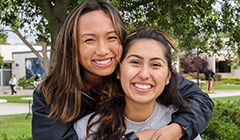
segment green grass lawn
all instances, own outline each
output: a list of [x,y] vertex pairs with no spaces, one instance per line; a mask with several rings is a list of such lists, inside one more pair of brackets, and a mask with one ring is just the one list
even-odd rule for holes
[[[240,90],[240,85],[214,85],[213,88],[215,90]],[[203,87],[199,86],[202,90],[205,90],[205,85],[203,85],[201,86]]]
[[[6,115],[0,116],[1,123],[0,124],[0,139],[3,140],[4,139],[3,135],[6,134],[8,139],[5,140],[17,140],[15,139],[23,140],[21,139],[23,138],[32,137],[31,132],[31,122],[32,116],[30,116],[26,119],[27,112],[26,114],[8,115]],[[20,137],[21,137],[21,138],[17,138]]]
[[231,102],[240,100],[240,96],[233,96],[229,97],[220,97],[211,99],[215,102],[218,101],[222,102],[226,102],[230,101]]
[[8,101],[6,102],[20,103],[29,103],[29,101],[27,100],[21,100],[22,97],[32,97],[32,95],[25,95],[23,96],[4,96],[0,97],[0,99],[5,99]]

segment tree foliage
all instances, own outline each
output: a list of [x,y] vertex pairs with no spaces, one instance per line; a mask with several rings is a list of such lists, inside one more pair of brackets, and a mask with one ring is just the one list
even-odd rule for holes
[[3,59],[3,58],[0,54],[0,67],[4,64]]
[[8,41],[6,41],[8,36],[7,33],[2,32],[3,30],[3,28],[0,28],[0,44],[4,44]]
[[[123,16],[127,30],[129,31],[141,26],[156,27],[164,30],[171,34],[176,39],[179,49],[188,51],[194,49],[198,45],[200,49],[200,52],[204,52],[210,55],[216,54],[220,54],[220,50],[226,48],[234,52],[235,56],[225,57],[232,60],[236,66],[240,64],[240,39],[239,14],[240,16],[239,0],[162,0],[107,0],[120,9]],[[54,46],[56,37],[68,13],[82,0],[7,0],[9,1],[1,0],[0,8],[1,12],[1,23],[7,25],[11,25],[12,28],[22,28],[27,25],[29,25],[30,29],[35,29],[28,32],[29,34],[34,33],[38,36],[39,41],[43,40],[45,42],[51,43],[51,63],[54,62],[55,54],[55,50]],[[229,37],[229,41],[223,42],[220,35],[224,33]],[[51,67],[53,63],[50,64]]]
[[[127,0],[129,1],[122,1],[117,4],[120,8],[123,14],[125,21],[128,30],[141,26],[146,26],[159,28],[164,30],[174,36],[177,41],[178,47],[182,50],[188,51],[196,48],[196,45],[199,45],[200,53],[204,52],[210,55],[216,54],[220,54],[220,49],[229,49],[234,52],[235,56],[229,55],[225,57],[234,61],[233,64],[240,65],[240,34],[239,17],[240,13],[239,0],[181,0],[151,0],[133,1]],[[224,43],[220,35],[223,33],[227,34],[230,40]]]

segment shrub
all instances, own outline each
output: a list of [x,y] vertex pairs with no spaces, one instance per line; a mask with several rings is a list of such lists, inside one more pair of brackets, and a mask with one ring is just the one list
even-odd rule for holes
[[[195,72],[197,72],[197,53],[191,52],[190,53],[180,54],[179,60],[180,58],[180,64],[181,64],[180,66],[183,70],[184,73]],[[205,54],[199,54],[199,72],[202,73],[203,73],[205,68],[206,68],[208,64],[207,55]]]
[[226,84],[240,84],[240,77],[222,77],[221,80],[222,78],[221,83]]
[[203,140],[205,139],[208,140],[218,140],[229,139],[236,140],[240,138],[240,114],[240,99],[239,101],[235,101],[231,103],[230,101],[226,103],[217,102],[215,105],[214,112],[213,110],[213,115],[210,119],[206,128],[202,131],[201,136]]
[[[195,79],[197,79],[197,72],[189,72],[189,75]],[[205,80],[205,76],[204,73],[199,73],[199,79],[204,80]]]
[[214,80],[215,81],[221,81],[222,77],[220,74],[216,74],[213,76]]
[[31,86],[33,86],[33,82],[35,78],[35,76],[33,76],[28,79],[24,78],[26,77],[25,76],[21,77],[18,79],[18,84],[17,82],[18,86],[22,86],[23,88]]
[[233,80],[240,81],[240,77],[222,77],[223,80]]
[[234,81],[234,84],[240,85],[240,81]]
[[190,77],[185,78],[189,80],[191,79],[195,79],[194,78],[190,76]]

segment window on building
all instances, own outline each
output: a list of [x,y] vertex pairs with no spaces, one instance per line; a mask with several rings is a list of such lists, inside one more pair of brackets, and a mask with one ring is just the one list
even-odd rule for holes
[[3,68],[4,69],[11,69],[12,67],[12,63],[4,63]]
[[12,73],[11,71],[3,71],[3,86],[9,86],[9,81],[11,77]]
[[232,67],[228,66],[228,62],[226,61],[221,61],[217,62],[216,60],[216,66],[215,64],[216,68],[216,72],[223,73],[231,73],[231,68]]

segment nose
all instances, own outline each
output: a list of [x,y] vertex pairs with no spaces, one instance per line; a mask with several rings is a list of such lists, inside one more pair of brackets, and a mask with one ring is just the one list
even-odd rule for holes
[[107,41],[100,41],[97,47],[96,54],[99,55],[103,56],[108,54],[110,50],[109,49],[109,43],[108,45]]
[[144,80],[149,79],[151,74],[150,73],[149,67],[145,65],[143,65],[140,69],[139,73],[138,74],[139,77]]

